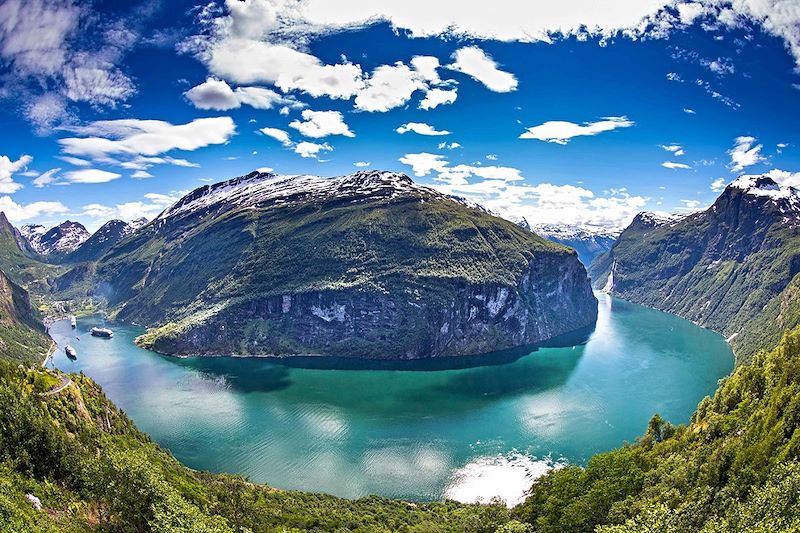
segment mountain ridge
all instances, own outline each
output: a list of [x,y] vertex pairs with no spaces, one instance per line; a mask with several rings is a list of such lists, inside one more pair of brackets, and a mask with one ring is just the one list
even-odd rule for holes
[[646,216],[637,216],[609,252],[598,257],[589,269],[596,288],[606,287],[614,294],[626,299],[677,314],[721,333],[731,341],[738,358],[746,361],[761,346],[775,346],[783,330],[791,329],[800,322],[800,311],[785,291],[794,292],[800,285],[800,197],[796,189],[780,185],[768,176],[742,176],[729,185],[709,208],[677,220],[654,221]]
[[393,172],[369,171],[331,178],[304,175],[286,176],[256,172],[196,189],[159,214],[152,222],[112,248],[91,274],[98,294],[106,298],[118,318],[154,326],[141,340],[143,345],[168,354],[290,354],[310,353],[399,358],[480,353],[529,344],[592,324],[596,316],[596,300],[574,252],[413,181],[407,176]]

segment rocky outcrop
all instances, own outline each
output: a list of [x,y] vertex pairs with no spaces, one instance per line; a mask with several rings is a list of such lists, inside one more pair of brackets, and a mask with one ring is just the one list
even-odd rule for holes
[[372,293],[358,290],[332,290],[281,295],[229,305],[203,316],[201,320],[180,324],[171,323],[140,338],[141,345],[163,353],[185,355],[280,355],[307,354],[386,359],[402,359],[479,354],[534,344],[594,324],[597,314],[597,304],[582,265],[574,258],[570,261],[532,261],[515,286],[464,284],[457,280],[436,282],[434,286],[395,294]]

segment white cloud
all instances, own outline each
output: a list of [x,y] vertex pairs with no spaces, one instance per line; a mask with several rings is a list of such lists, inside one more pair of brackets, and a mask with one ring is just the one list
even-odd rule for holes
[[446,130],[437,130],[432,126],[426,123],[410,122],[399,126],[395,131],[400,134],[411,132],[426,136],[442,136],[451,134],[451,132]]
[[467,198],[511,220],[517,220],[524,217],[533,223],[549,223],[574,224],[611,229],[623,229],[647,203],[647,198],[630,195],[625,189],[609,191],[598,197],[593,191],[578,186],[543,183],[532,185],[525,182],[520,171],[514,167],[451,165],[443,155],[422,152],[403,155],[399,161],[412,167],[413,173],[420,178],[435,173],[433,186],[444,193]]
[[287,147],[293,144],[288,133],[284,130],[277,128],[269,127],[265,127],[258,130],[261,133],[267,136],[277,140],[282,144]]
[[89,169],[80,169],[67,172],[64,175],[65,179],[70,183],[93,184],[104,183],[112,181],[121,177],[121,174],[97,169],[87,168]]
[[355,107],[360,110],[372,112],[384,112],[405,104],[412,96],[415,91],[427,88],[425,75],[400,62],[393,65],[385,65],[377,67],[366,81],[363,89],[358,92],[355,99]]
[[679,201],[685,205],[679,210],[690,212],[696,211],[702,208],[700,206],[701,202],[698,200],[688,200],[684,199]]
[[9,196],[2,196],[0,199],[0,209],[12,223],[16,223],[25,221],[45,215],[51,215],[68,212],[68,208],[60,202],[52,201],[39,201],[26,204],[18,204]]
[[635,123],[623,116],[621,117],[607,117],[603,120],[594,122],[587,122],[582,124],[578,124],[566,121],[548,121],[537,126],[527,128],[527,131],[519,136],[520,139],[534,139],[566,145],[573,137],[580,136],[592,136],[604,132],[620,128],[627,128],[635,125]]
[[359,161],[354,163],[354,166],[361,168],[369,167],[372,164],[369,162],[363,161]]
[[280,106],[287,108],[299,107],[303,105],[291,97],[285,97],[269,89],[261,87],[239,87],[234,90],[225,81],[209,78],[205,82],[194,87],[184,93],[187,99],[197,108],[206,110],[210,109],[222,111],[241,107],[243,105],[248,105],[257,109],[269,109]]
[[482,83],[490,90],[496,92],[508,92],[516,90],[518,83],[516,78],[513,74],[501,70],[497,67],[497,63],[481,49],[477,47],[472,46],[458,49],[454,55],[454,63],[447,68],[469,75],[474,79]]
[[0,156],[0,193],[13,193],[24,187],[13,180],[13,175],[18,172],[26,168],[33,158],[28,155],[21,155],[18,159],[13,161],[7,156]]
[[292,121],[289,126],[297,130],[304,136],[314,138],[322,138],[333,135],[340,135],[348,137],[354,137],[355,135],[344,121],[341,113],[337,111],[315,111],[307,109],[302,112],[303,121],[297,120]]
[[398,160],[402,163],[411,166],[415,176],[421,177],[429,175],[433,171],[443,171],[449,164],[443,155],[433,154],[425,152],[419,153],[406,154]]
[[320,144],[311,142],[304,141],[296,144],[294,147],[294,151],[302,157],[307,158],[313,158],[318,156],[320,152],[327,151],[332,151],[333,149],[329,144],[325,143]]
[[285,45],[278,45],[260,41],[233,37],[226,37],[214,44],[208,55],[208,66],[213,74],[240,84],[271,83],[285,92],[296,90],[304,92],[315,97],[324,96],[341,99],[348,99],[355,95],[364,85],[361,67],[349,62],[332,65],[323,64],[316,56],[295,50]]
[[115,218],[130,221],[143,217],[148,219],[152,219],[165,209],[185,195],[189,191],[179,191],[168,194],[154,193],[148,193],[144,195],[144,201],[135,201],[122,203],[111,206],[98,203],[94,203],[83,206],[80,214],[84,216],[105,220]]
[[453,150],[462,147],[462,145],[461,144],[457,142],[453,142],[448,144],[447,142],[441,142],[437,147],[441,150],[447,149],[448,150]]
[[741,171],[747,167],[766,161],[766,158],[760,153],[764,145],[756,144],[756,139],[751,136],[739,136],[734,140],[734,145],[728,152],[731,158],[729,166],[732,172],[737,172]]
[[496,161],[498,158],[499,157],[495,154],[488,154],[484,157],[488,160],[492,161]]
[[154,177],[153,175],[148,172],[144,170],[136,170],[132,175],[131,173],[131,177],[137,179],[145,179]]
[[687,114],[696,114],[696,111],[692,110],[694,109],[687,108],[683,108],[683,112]]
[[58,140],[64,152],[74,156],[86,156],[94,158],[108,158],[113,155],[134,156],[153,156],[173,150],[181,150],[190,151],[207,146],[226,143],[235,132],[235,125],[231,117],[218,117],[214,118],[199,118],[185,124],[174,125],[168,122],[156,120],[124,119],[92,122],[85,126],[69,129],[82,137],[64,138]]
[[396,28],[406,30],[414,37],[425,37],[451,34],[461,36],[504,41],[550,41],[552,32],[560,32],[572,34],[590,32],[607,36],[620,29],[637,27],[645,16],[654,14],[658,9],[667,4],[670,0],[620,0],[612,4],[599,4],[591,0],[564,0],[560,2],[521,2],[517,0],[498,0],[491,5],[453,0],[440,0],[436,2],[421,0],[407,0],[403,2],[388,0],[374,0],[370,2],[355,0],[342,0],[334,3],[324,0],[308,0],[299,4],[296,10],[286,9],[282,12],[313,26],[348,28],[380,20],[387,20]]
[[66,162],[75,166],[80,166],[82,167],[87,166],[91,166],[91,162],[84,159],[68,156],[56,156],[60,159]]
[[32,182],[35,187],[40,188],[53,183],[56,182],[56,177],[57,173],[62,169],[58,168],[54,168],[40,174],[35,178]]
[[669,145],[660,145],[661,148],[666,151],[671,153],[676,156],[680,156],[685,155],[685,150],[680,145],[676,144],[671,144]]
[[723,178],[717,178],[711,183],[710,188],[712,192],[720,192],[724,190],[726,186],[726,180]]
[[670,169],[689,169],[693,167],[683,163],[679,163],[675,162],[666,161],[661,163],[661,166]]
[[453,104],[457,98],[457,89],[444,89],[434,88],[427,91],[424,98],[420,101],[419,108],[425,110],[433,109],[441,105]]

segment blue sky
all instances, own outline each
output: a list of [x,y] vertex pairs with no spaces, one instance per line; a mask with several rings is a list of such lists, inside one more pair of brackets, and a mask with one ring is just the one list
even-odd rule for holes
[[264,167],[286,174],[342,175],[364,168],[397,170],[447,192],[469,197],[510,218],[613,229],[622,227],[640,210],[677,212],[706,207],[736,175],[768,172],[786,183],[800,185],[800,3],[786,0],[723,2],[617,0],[600,9],[587,0],[566,0],[552,7],[499,0],[489,12],[478,2],[408,3],[305,0],[234,0],[205,4],[189,2],[69,2],[61,0],[9,0],[0,9],[0,205],[14,223],[54,224],[69,217],[93,229],[109,218],[152,217],[187,190]]

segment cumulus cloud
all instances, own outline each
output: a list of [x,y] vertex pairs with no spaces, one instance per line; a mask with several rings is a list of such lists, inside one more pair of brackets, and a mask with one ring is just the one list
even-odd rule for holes
[[395,131],[400,134],[404,134],[408,132],[413,132],[420,135],[429,136],[442,136],[451,134],[451,132],[446,130],[437,130],[432,126],[426,123],[410,122],[399,126]]
[[285,92],[296,90],[306,93],[313,97],[326,96],[336,99],[348,99],[355,95],[364,85],[361,66],[348,62],[331,65],[325,64],[313,55],[299,51],[285,45],[280,45],[249,39],[226,37],[214,45],[208,56],[208,65],[213,74],[240,84],[271,83]]
[[748,167],[766,161],[766,157],[762,155],[761,151],[763,148],[763,144],[756,144],[756,138],[751,136],[739,136],[734,140],[734,145],[728,152],[731,159],[729,166],[732,172],[739,172]]
[[185,195],[189,191],[177,191],[169,194],[153,193],[145,193],[143,201],[134,201],[110,205],[94,203],[83,205],[81,215],[97,219],[106,220],[114,218],[130,221],[143,217],[148,219],[152,219],[165,209]]
[[354,166],[361,168],[369,167],[372,164],[369,162],[363,161],[359,161],[354,163]]
[[401,163],[411,166],[413,173],[419,177],[434,175],[433,187],[445,193],[469,199],[510,220],[517,220],[523,217],[534,223],[550,223],[573,224],[621,231],[647,203],[647,198],[630,194],[624,189],[608,191],[601,196],[586,188],[573,185],[559,185],[548,183],[529,184],[525,182],[520,170],[512,167],[494,166],[452,165],[444,155],[423,152],[407,154],[400,158]]
[[192,151],[210,145],[226,143],[235,133],[235,125],[231,117],[197,118],[189,123],[175,125],[165,121],[133,119],[124,119],[92,122],[84,126],[70,128],[70,131],[81,136],[59,139],[63,152],[72,156],[83,156],[103,160],[113,160],[114,155],[133,158],[140,156],[154,156],[174,150]]
[[332,151],[333,149],[328,143],[316,143],[303,141],[294,145],[294,151],[302,157],[305,158],[316,158],[321,152]]
[[298,120],[293,121],[288,125],[297,130],[304,136],[314,138],[322,138],[333,135],[340,135],[348,137],[354,137],[355,135],[344,121],[341,113],[337,111],[315,111],[307,109],[302,112],[302,121]]
[[0,157],[0,193],[5,193],[9,194],[17,191],[23,187],[20,183],[14,181],[12,176],[16,173],[26,169],[28,164],[32,161],[32,157],[28,155],[22,155],[17,159],[12,161],[8,156],[4,155]]
[[239,87],[234,90],[223,80],[209,78],[205,82],[190,89],[183,94],[193,105],[199,109],[220,111],[238,108],[245,104],[258,109],[270,109],[274,107],[297,108],[303,105],[293,98],[283,96],[270,89],[259,87]]
[[448,68],[468,75],[482,83],[490,90],[496,92],[508,92],[516,90],[518,83],[516,77],[510,73],[499,69],[496,62],[478,47],[473,46],[459,49],[454,53],[454,62]]
[[682,163],[667,161],[661,163],[661,166],[670,169],[688,169],[692,168],[692,167],[686,164]]
[[581,136],[592,136],[600,133],[614,130],[620,128],[627,128],[635,125],[635,123],[623,116],[621,117],[608,117],[599,121],[580,124],[564,121],[548,121],[536,126],[527,128],[527,131],[519,136],[520,139],[533,139],[565,145],[574,137]]
[[68,212],[69,210],[65,205],[60,202],[54,201],[39,201],[26,204],[18,204],[9,196],[2,196],[0,199],[0,209],[12,223],[18,223],[44,216]]
[[441,105],[453,104],[457,98],[457,89],[446,89],[434,88],[427,91],[424,98],[420,101],[419,108],[425,110],[435,109],[437,107]]

